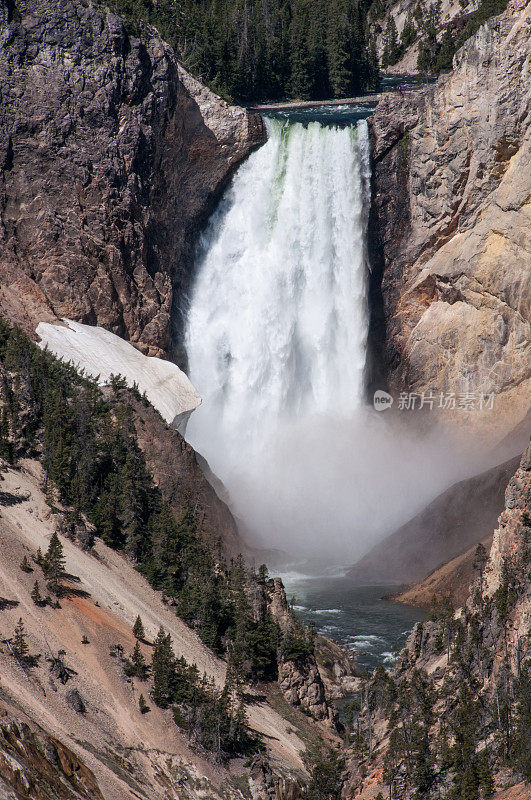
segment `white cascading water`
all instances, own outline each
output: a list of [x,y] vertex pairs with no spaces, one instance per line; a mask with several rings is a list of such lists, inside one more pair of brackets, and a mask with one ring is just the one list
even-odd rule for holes
[[414,480],[422,498],[422,481],[430,471],[422,453],[390,429],[382,415],[371,414],[363,404],[368,312],[366,297],[366,232],[369,204],[370,163],[367,122],[343,128],[267,120],[268,141],[241,166],[203,236],[198,255],[197,276],[189,311],[186,341],[191,379],[204,401],[190,419],[187,437],[229,489],[234,508],[258,542],[300,554],[352,558],[369,547],[372,539],[416,508],[420,498],[410,496]]
[[[225,199],[211,221],[202,243],[198,274],[188,320],[187,347],[191,378],[204,398],[204,406],[190,425],[189,434],[219,470],[231,453],[240,461],[242,440],[249,455],[258,455],[281,420],[316,413],[350,413],[362,397],[367,323],[365,280],[366,264],[365,232],[368,203],[369,159],[367,126],[364,120],[355,128],[329,128],[314,122],[307,126],[268,120],[268,142],[240,168]],[[224,439],[224,453],[219,453],[208,445],[212,435]]]

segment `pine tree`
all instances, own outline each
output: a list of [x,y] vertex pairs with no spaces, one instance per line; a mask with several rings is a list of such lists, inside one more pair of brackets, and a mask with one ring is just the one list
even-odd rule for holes
[[421,72],[431,74],[435,72],[439,49],[439,45],[437,41],[435,22],[430,17],[425,24],[424,35],[419,46],[419,51],[417,61],[417,69]]
[[143,490],[143,481],[144,477],[140,455],[135,452],[135,448],[131,447],[126,457],[121,474],[119,503],[120,511],[120,519],[125,550],[137,561],[142,555],[142,548],[145,543],[145,538],[143,534],[144,527]]
[[405,744],[402,730],[394,727],[390,734],[388,746],[385,753],[383,773],[383,779],[390,788],[390,796],[393,795],[394,782],[398,776],[405,749]]
[[382,58],[382,65],[385,67],[396,64],[400,57],[400,48],[398,42],[398,35],[395,21],[393,16],[390,14],[387,20],[386,28],[384,34],[384,48]]
[[146,702],[143,694],[140,694],[139,699],[139,709],[142,714],[144,714],[148,712],[149,711],[149,707]]
[[280,627],[267,611],[263,618],[253,625],[248,638],[248,645],[253,679],[267,681],[276,680],[278,676],[277,651],[281,637]]
[[354,82],[352,51],[352,28],[349,23],[348,0],[334,0],[330,3],[327,36],[327,50],[329,69],[329,78],[333,96],[335,98],[347,97],[354,93]]
[[20,569],[24,572],[29,573],[33,572],[33,568],[31,566],[27,557],[27,555],[24,555],[23,559],[20,565]]
[[154,642],[152,661],[152,667],[153,685],[152,696],[155,703],[160,707],[165,708],[169,705],[172,695],[172,686],[175,673],[174,655],[172,649],[171,636],[161,627]]
[[241,750],[245,743],[247,737],[248,721],[245,708],[245,704],[243,698],[240,698],[236,710],[233,714],[232,727],[232,737],[235,749],[237,751]]
[[266,564],[261,564],[258,569],[256,576],[256,580],[258,584],[265,587],[269,579],[269,575],[268,570]]
[[29,650],[27,642],[27,635],[25,631],[24,623],[22,618],[20,618],[15,628],[11,645],[14,654],[17,659],[22,662],[28,660]]
[[401,49],[405,51],[409,47],[413,44],[417,36],[417,32],[415,26],[414,18],[412,10],[410,9],[407,14],[405,22],[401,34],[400,41]]
[[54,531],[51,537],[49,546],[43,561],[43,570],[47,580],[47,584],[50,591],[57,594],[61,591],[61,578],[63,577],[66,565],[63,554],[63,546],[56,531]]
[[140,615],[138,615],[133,626],[132,630],[134,637],[138,640],[144,640],[145,634],[144,627]]
[[326,37],[325,35],[327,15],[329,11],[329,5],[328,0],[312,0],[311,6],[308,6],[309,21],[306,41],[310,60],[311,98],[320,99],[329,97],[330,93],[329,72],[327,57]]
[[457,705],[450,720],[454,741],[452,749],[452,769],[454,774],[453,781],[452,794],[464,800],[471,800],[479,795],[480,779],[476,749],[480,721],[479,710],[479,705],[467,683],[463,683],[459,691]]
[[119,478],[116,474],[112,473],[106,476],[103,489],[95,504],[93,515],[93,519],[97,529],[98,533],[106,544],[115,549],[121,549],[124,543],[124,539],[119,518]]
[[521,666],[520,674],[515,687],[515,727],[511,753],[511,761],[517,771],[527,782],[531,782],[531,659]]
[[453,57],[456,51],[456,45],[454,41],[454,36],[450,26],[447,26],[444,32],[440,42],[434,68],[437,73],[444,70],[451,70],[452,67]]
[[371,36],[369,41],[368,54],[369,73],[370,77],[368,86],[365,88],[375,90],[379,87],[379,63],[375,36]]
[[133,674],[141,680],[146,680],[147,676],[147,668],[144,657],[140,648],[139,642],[137,639],[133,652],[131,656],[131,661],[133,668]]
[[31,598],[35,604],[35,605],[40,606],[44,605],[44,601],[40,593],[40,589],[39,584],[37,580],[35,580],[32,592],[31,593]]
[[308,800],[340,800],[341,796],[342,782],[341,776],[346,764],[335,751],[331,751],[326,758],[319,756],[314,759],[311,772],[311,780],[309,785],[307,795]]
[[483,800],[486,800],[494,794],[495,789],[495,785],[491,767],[489,761],[489,755],[487,750],[483,750],[478,759],[478,765],[477,770],[479,783],[481,790]]
[[309,27],[309,0],[293,0],[292,7],[292,18],[290,28],[290,52],[291,68],[290,91],[294,97],[303,100],[311,99],[313,82],[311,71],[311,60],[308,47]]

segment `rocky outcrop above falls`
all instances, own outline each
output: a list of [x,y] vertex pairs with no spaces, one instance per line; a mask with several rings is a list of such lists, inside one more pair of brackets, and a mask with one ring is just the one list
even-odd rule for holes
[[189,284],[191,255],[197,233],[236,165],[263,139],[261,117],[227,105],[186,73],[178,64],[172,50],[149,28],[138,38],[128,33],[121,19],[103,7],[80,0],[19,0],[0,3],[0,311],[32,333],[38,322],[63,317],[102,326],[130,340],[148,355],[167,355],[171,349],[171,310],[177,311],[182,293]]
[[380,103],[371,121],[374,160],[374,193],[371,225],[374,307],[373,331],[381,347],[391,389],[398,390],[495,394],[494,409],[453,414],[455,422],[470,421],[490,434],[504,432],[526,413],[529,398],[531,263],[530,227],[531,157],[529,60],[531,53],[531,23],[529,3],[511,3],[506,13],[490,20],[455,56],[453,72],[440,77],[436,85],[420,91],[388,95]]

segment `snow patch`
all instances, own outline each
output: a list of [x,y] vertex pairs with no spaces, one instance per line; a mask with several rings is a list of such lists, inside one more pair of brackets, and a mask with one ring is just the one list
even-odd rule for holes
[[106,329],[63,319],[64,326],[41,322],[37,327],[36,331],[41,340],[38,344],[43,350],[46,346],[52,354],[74,364],[78,370],[84,370],[87,375],[98,379],[100,386],[109,381],[111,375],[121,374],[131,388],[135,382],[140,392],[145,394],[167,423],[184,434],[186,423],[191,413],[201,402],[201,398],[187,376],[172,362],[144,355],[128,342]]

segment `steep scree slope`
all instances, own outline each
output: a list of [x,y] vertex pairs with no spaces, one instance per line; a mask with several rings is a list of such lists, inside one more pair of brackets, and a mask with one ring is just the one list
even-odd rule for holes
[[[30,599],[36,577],[44,590],[43,575],[35,563],[33,573],[24,573],[19,566],[25,554],[30,561],[39,546],[44,553],[56,523],[41,489],[42,473],[38,462],[23,461],[17,469],[3,470],[2,491],[24,497],[22,502],[2,507],[0,523],[0,629],[0,697],[18,720],[30,719],[60,741],[93,772],[105,800],[145,797],[155,800],[190,796],[183,786],[187,779],[201,797],[227,796],[237,800],[244,798],[227,768],[210,762],[205,754],[192,750],[185,736],[173,722],[171,709],[159,709],[149,696],[149,683],[127,677],[112,650],[119,644],[128,655],[136,643],[131,630],[137,614],[141,614],[147,640],[152,642],[161,624],[171,635],[175,654],[193,664],[219,688],[223,688],[227,665],[213,654],[161,598],[126,558],[97,541],[94,550],[86,551],[62,536],[67,573],[78,576],[77,592],[61,599],[60,608],[39,607]],[[312,727],[304,715],[286,706],[289,719],[283,718],[278,690],[271,705],[262,694],[247,694],[249,725],[263,735],[268,761],[274,769],[299,781],[305,774],[300,754],[305,747],[297,732]],[[31,655],[39,655],[34,666],[23,670],[6,645],[19,618],[23,617]],[[63,649],[65,663],[76,672],[64,685],[51,672],[47,657]],[[81,711],[68,702],[68,694],[73,688],[80,692],[86,711]],[[152,710],[142,715],[138,706],[140,692],[144,694]],[[151,646],[141,644],[147,662],[151,657]],[[2,748],[0,737],[0,776]]]

